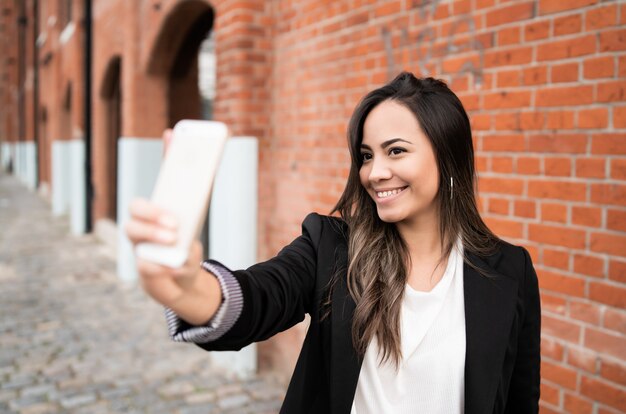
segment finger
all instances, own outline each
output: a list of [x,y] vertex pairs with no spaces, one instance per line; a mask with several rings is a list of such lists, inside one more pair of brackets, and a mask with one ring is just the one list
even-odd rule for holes
[[134,219],[151,222],[155,222],[162,226],[175,230],[177,227],[177,221],[174,216],[146,199],[138,198],[132,200],[129,207],[131,215]]
[[168,245],[175,245],[177,238],[177,233],[172,229],[137,220],[131,220],[125,224],[125,232],[131,243],[135,244],[143,242],[147,242]]
[[173,130],[169,128],[164,130],[162,137],[164,146],[164,156],[167,152],[172,139],[173,134]]

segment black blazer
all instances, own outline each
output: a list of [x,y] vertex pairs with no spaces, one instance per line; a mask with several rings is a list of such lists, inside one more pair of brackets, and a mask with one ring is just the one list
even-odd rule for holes
[[[287,246],[274,258],[243,271],[233,272],[241,286],[244,298],[242,314],[233,327],[217,341],[199,345],[208,350],[237,350],[253,342],[265,340],[303,320],[306,312],[311,316],[310,325],[280,413],[326,413],[341,414],[350,413],[362,361],[355,353],[351,340],[351,324],[355,304],[348,292],[346,282],[347,246],[347,227],[341,219],[313,214],[307,216],[302,226],[302,235]],[[485,259],[467,255],[473,264],[487,272],[490,276],[481,275],[466,263],[464,267],[464,289],[466,332],[465,392],[465,414],[513,413],[538,413],[540,373],[540,304],[537,278],[528,253],[522,248],[502,242],[497,253]],[[322,303],[326,299],[329,280],[335,272],[340,276],[333,290],[330,316],[321,320]]]

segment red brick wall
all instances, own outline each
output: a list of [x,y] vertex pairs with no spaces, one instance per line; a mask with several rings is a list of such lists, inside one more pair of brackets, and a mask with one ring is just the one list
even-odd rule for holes
[[[269,147],[264,147],[262,215],[261,256],[270,256],[297,234],[300,222],[308,211],[328,212],[342,191],[347,167],[344,132],[347,120],[359,97],[403,69],[446,79],[460,96],[471,116],[477,151],[482,211],[488,223],[500,236],[529,248],[539,275],[543,306],[543,412],[615,413],[626,410],[626,4],[588,0],[498,1],[494,0],[428,1],[312,1],[276,1],[274,13],[275,28],[270,127],[267,133]],[[304,329],[284,335],[294,342]]]

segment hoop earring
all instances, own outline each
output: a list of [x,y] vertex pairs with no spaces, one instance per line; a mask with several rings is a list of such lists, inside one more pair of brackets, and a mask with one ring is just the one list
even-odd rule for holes
[[453,198],[453,190],[454,184],[453,177],[450,177],[450,200],[454,199]]

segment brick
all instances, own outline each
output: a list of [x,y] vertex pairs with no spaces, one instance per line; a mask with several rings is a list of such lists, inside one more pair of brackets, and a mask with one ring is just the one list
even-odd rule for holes
[[615,30],[603,31],[599,33],[599,52],[621,51],[626,50],[626,29],[617,29]]
[[497,73],[496,84],[498,88],[513,87],[521,85],[521,72],[518,70],[502,70]]
[[518,174],[523,174],[536,175],[541,173],[540,161],[538,158],[526,157],[520,157],[517,159],[516,170]]
[[541,220],[544,221],[563,223],[567,222],[567,208],[564,204],[551,203],[547,203],[545,202],[541,204]]
[[543,249],[543,264],[550,267],[554,267],[559,268],[565,270],[569,270],[569,259],[570,255],[568,252],[560,250],[554,250],[547,247]]
[[607,229],[617,231],[626,232],[626,211],[613,209],[607,209]]
[[565,393],[564,398],[564,407],[567,412],[573,414],[593,414],[593,401],[582,398],[578,395],[567,393]]
[[494,156],[491,161],[491,169],[493,172],[504,173],[513,173],[513,157],[498,157]]
[[485,177],[483,176],[478,179],[480,192],[491,193],[505,194],[518,195],[522,194],[524,185],[522,180],[509,178]]
[[470,0],[459,0],[452,3],[452,14],[454,15],[465,14],[470,12],[471,10],[471,5],[472,7]]
[[595,252],[602,253],[606,253],[622,257],[626,256],[626,236],[600,233],[592,233],[590,240],[590,249]]
[[522,238],[523,234],[523,224],[519,222],[511,220],[492,217],[485,217],[484,219],[489,228],[497,235],[501,237],[518,238]]
[[533,15],[533,2],[529,1],[528,2],[518,3],[493,10],[486,13],[486,26],[491,27],[504,24],[527,19],[531,18]]
[[603,381],[585,376],[583,376],[581,382],[580,389],[580,393],[591,398],[595,401],[603,403],[619,410],[626,410],[626,391],[622,390],[615,386]]
[[558,0],[539,0],[538,13],[541,15],[576,9],[595,4],[600,0],[570,0],[566,1]]
[[524,38],[525,42],[544,39],[548,37],[550,33],[551,24],[551,20],[542,20],[540,21],[532,21],[524,26]]
[[564,347],[559,342],[555,340],[550,338],[546,338],[542,337],[541,342],[541,352],[542,358],[548,358],[555,361],[562,361],[564,357]]
[[455,55],[450,56],[445,58],[442,63],[442,69],[444,73],[457,73],[463,70],[467,70],[469,68],[478,68],[480,65],[480,58],[478,54],[474,53],[475,54],[466,55],[459,57]]
[[614,179],[619,180],[626,180],[626,159],[612,159],[610,164],[611,168],[610,176]]
[[470,118],[472,130],[487,130],[491,129],[491,114],[473,114]]
[[536,204],[534,201],[520,200],[516,200],[514,203],[514,214],[519,217],[530,218],[536,218]]
[[573,319],[595,325],[599,326],[601,319],[601,313],[600,306],[596,304],[572,300],[569,307],[569,316]]
[[590,283],[589,288],[589,298],[598,302],[626,310],[626,288],[614,284],[610,284],[602,282],[594,282],[596,281]]
[[597,277],[604,277],[605,260],[600,257],[582,254],[574,254],[574,272],[590,276]]
[[574,367],[579,368],[592,374],[598,373],[599,359],[596,353],[586,349],[582,348],[570,347],[567,352],[567,363]]
[[606,159],[602,158],[580,158],[576,160],[576,177],[595,178],[606,178]]
[[584,279],[565,275],[560,273],[544,270],[538,271],[539,279],[539,285],[542,290],[550,291],[583,298],[585,289],[585,283]]
[[522,74],[523,72],[523,85],[536,85],[545,84],[547,81],[547,72],[548,74],[547,66],[538,66],[536,67],[524,68]]
[[537,61],[542,61],[563,59],[577,57],[595,53],[597,49],[596,44],[596,36],[591,34],[575,38],[549,42],[537,46]]
[[[620,77],[626,77],[626,55],[624,56],[619,56],[618,59],[618,72],[617,76]],[[626,8],[624,8],[625,10],[626,12]]]
[[617,24],[617,5],[613,4],[605,6],[588,10],[585,14],[585,29],[588,31],[594,31],[603,28],[615,25]]
[[483,145],[483,151],[513,151],[511,152],[526,151],[525,137],[522,135],[491,135],[489,136],[485,136],[482,141]]
[[559,17],[556,17],[553,22],[553,32],[554,36],[558,36],[575,33],[579,33],[582,29],[582,14],[571,14]]
[[592,137],[591,153],[595,154],[618,155],[626,155],[626,134],[595,134]]
[[501,66],[509,66],[527,64],[532,61],[532,47],[522,47],[503,49],[499,48],[495,50],[489,50],[484,53],[484,67],[489,68]]
[[579,342],[581,334],[581,329],[580,325],[561,319],[554,318],[543,314],[542,319],[542,332],[548,335],[576,344]]
[[565,366],[547,361],[542,361],[540,370],[542,375],[542,378],[571,390],[575,390],[577,385],[577,372]]
[[553,106],[584,105],[593,103],[593,87],[589,85],[583,85],[581,86],[555,87],[538,90],[536,94],[536,106],[540,107]]
[[594,109],[590,109],[580,110],[578,113],[578,127],[586,129],[597,129],[606,128],[608,125],[608,108],[596,108]]
[[597,85],[597,102],[611,102],[626,101],[626,80],[621,80],[619,81],[605,82]]
[[396,14],[402,11],[402,2],[398,0],[394,0],[396,1],[387,2],[376,7],[374,11],[375,16],[378,18],[391,15]]
[[575,134],[571,135],[529,135],[528,150],[532,152],[553,153],[569,153],[573,154],[586,152],[587,144],[587,136],[580,134]]
[[570,176],[572,169],[572,163],[570,158],[564,158],[546,157],[544,160],[544,173],[549,176]]
[[611,184],[595,183],[591,185],[591,201],[600,204],[608,204],[613,205],[626,206],[626,184]]
[[545,122],[545,114],[541,112],[523,112],[519,114],[519,128],[522,130],[539,130],[544,128]]
[[569,129],[574,129],[574,124],[575,112],[571,111],[562,111],[552,111],[548,112],[547,117],[547,128],[552,129],[558,130]]
[[509,209],[510,201],[506,199],[491,197],[490,196],[488,204],[488,212],[492,213],[504,215],[509,215]]
[[603,320],[604,324],[603,326],[607,329],[615,331],[624,335],[626,335],[626,311],[608,308],[605,312]]
[[500,29],[497,33],[497,42],[498,46],[505,46],[515,44],[519,44],[521,40],[521,31],[520,27],[506,27],[508,28]]
[[578,81],[579,77],[579,63],[566,63],[552,66],[551,71],[551,81],[554,83],[558,83],[573,82]]
[[626,283],[626,262],[621,261],[617,260],[610,260],[609,265],[609,278],[619,282]]
[[586,328],[584,345],[588,348],[595,350],[599,352],[619,358],[623,357],[623,350],[626,349],[626,336],[618,335],[613,333],[609,333],[591,328]]
[[626,106],[623,106],[619,107],[615,106],[614,108],[613,106],[613,120],[614,126],[615,128],[626,129]]
[[572,206],[572,224],[580,225],[590,227],[599,227],[602,222],[602,210],[596,207],[578,206]]
[[586,201],[586,184],[582,183],[563,181],[531,181],[528,185],[528,196],[545,199],[551,199],[575,201]]
[[[560,389],[555,386],[551,385],[541,381],[540,388],[541,401],[550,403],[554,405],[559,405],[560,397]],[[539,414],[551,414],[553,413],[558,414],[558,412],[549,410],[547,407],[542,406]]]
[[622,385],[626,385],[626,365],[615,361],[611,361],[606,359],[601,359],[601,364],[600,375],[604,378],[612,382]]
[[583,64],[583,70],[584,78],[589,79],[606,78],[610,78],[614,76],[614,57],[610,56],[604,56],[600,57],[594,57],[586,59]]
[[584,231],[572,229],[561,226],[557,226],[541,224],[535,224],[531,223],[528,228],[529,240],[554,246],[559,246],[580,249],[585,248],[585,233]]
[[552,295],[546,292],[542,292],[540,296],[542,312],[546,312],[563,316],[566,316],[567,301],[560,296]]
[[528,91],[501,91],[503,92],[491,93],[486,93],[483,97],[483,105],[485,109],[517,108],[530,106],[531,93]]

